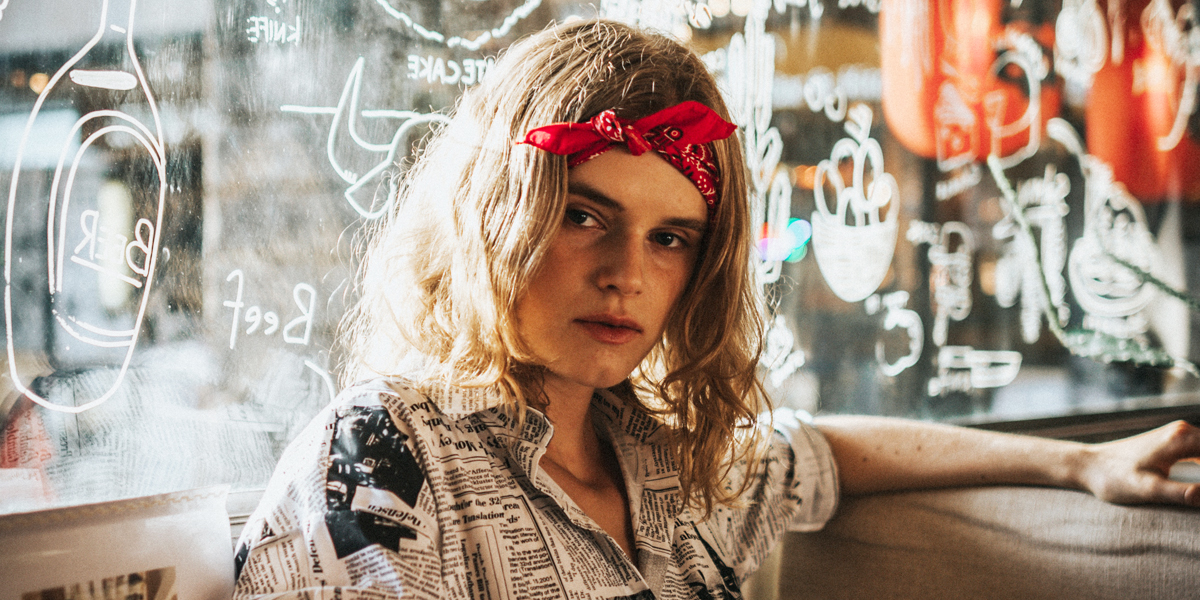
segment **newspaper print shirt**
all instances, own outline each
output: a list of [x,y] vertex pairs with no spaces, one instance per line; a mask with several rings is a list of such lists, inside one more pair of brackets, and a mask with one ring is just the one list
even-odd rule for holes
[[538,411],[530,410],[520,431],[512,412],[502,406],[451,417],[437,407],[461,405],[463,392],[447,390],[436,402],[402,380],[378,380],[348,388],[287,448],[260,505],[244,529],[236,551],[237,598],[398,598],[483,600],[740,598],[739,588],[786,530],[818,530],[833,514],[838,496],[837,477],[831,453],[822,435],[787,411],[777,411],[772,422],[778,431],[749,495],[737,508],[721,507],[703,521],[681,506],[674,460],[660,442],[664,427],[603,391],[593,398],[596,428],[613,443],[624,476],[635,535],[638,565],[543,472],[538,463],[552,435],[552,426]]

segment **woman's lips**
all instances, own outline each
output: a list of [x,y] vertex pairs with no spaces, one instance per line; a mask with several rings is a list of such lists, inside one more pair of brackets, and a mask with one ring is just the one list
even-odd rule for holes
[[641,329],[635,322],[625,319],[597,317],[585,317],[575,321],[594,339],[602,343],[618,345],[631,341],[641,334]]

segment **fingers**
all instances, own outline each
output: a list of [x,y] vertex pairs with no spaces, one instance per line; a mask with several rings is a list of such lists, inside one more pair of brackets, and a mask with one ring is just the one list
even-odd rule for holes
[[1200,484],[1189,484],[1184,494],[1184,503],[1190,506],[1200,506]]
[[1198,465],[1190,460],[1200,455],[1200,429],[1182,421],[1177,421],[1134,437],[1100,445],[1099,460],[1092,464],[1092,485],[1088,486],[1096,496],[1113,503],[1124,504],[1159,503],[1200,507],[1200,479],[1187,471]]
[[1182,459],[1200,457],[1200,428],[1193,426],[1185,421],[1179,420],[1158,429],[1165,436],[1161,450],[1173,463]]
[[1192,483],[1186,483],[1168,480],[1163,480],[1151,490],[1149,501],[1158,503],[1191,506],[1200,506],[1200,484]]

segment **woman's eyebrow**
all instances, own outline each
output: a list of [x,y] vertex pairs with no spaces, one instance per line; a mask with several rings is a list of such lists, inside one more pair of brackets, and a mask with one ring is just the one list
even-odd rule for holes
[[584,197],[606,208],[620,212],[624,211],[625,207],[620,203],[585,183],[574,182],[568,184],[568,193]]
[[[625,209],[624,205],[585,183],[575,182],[568,184],[568,193],[586,198],[604,207],[617,212],[623,212]],[[672,227],[677,227],[694,231],[698,234],[704,234],[707,229],[708,224],[705,220],[682,217],[674,217],[666,220],[665,224]]]

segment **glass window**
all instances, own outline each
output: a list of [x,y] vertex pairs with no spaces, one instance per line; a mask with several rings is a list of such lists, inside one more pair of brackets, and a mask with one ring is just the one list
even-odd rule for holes
[[1199,26],[1194,2],[1142,0],[1112,6],[1076,1],[842,0],[614,0],[597,3],[562,0],[10,0],[0,3],[0,190],[5,191],[5,387],[0,406],[0,511],[7,512],[229,483],[237,490],[260,489],[287,442],[336,394],[335,327],[352,299],[353,246],[363,228],[389,210],[391,177],[401,174],[462,93],[486,76],[503,47],[550,22],[599,14],[666,31],[693,46],[719,78],[747,149],[759,233],[759,275],[770,302],[762,375],[778,402],[816,411],[870,413],[965,422],[994,422],[1194,403],[1193,336],[1200,195]]

